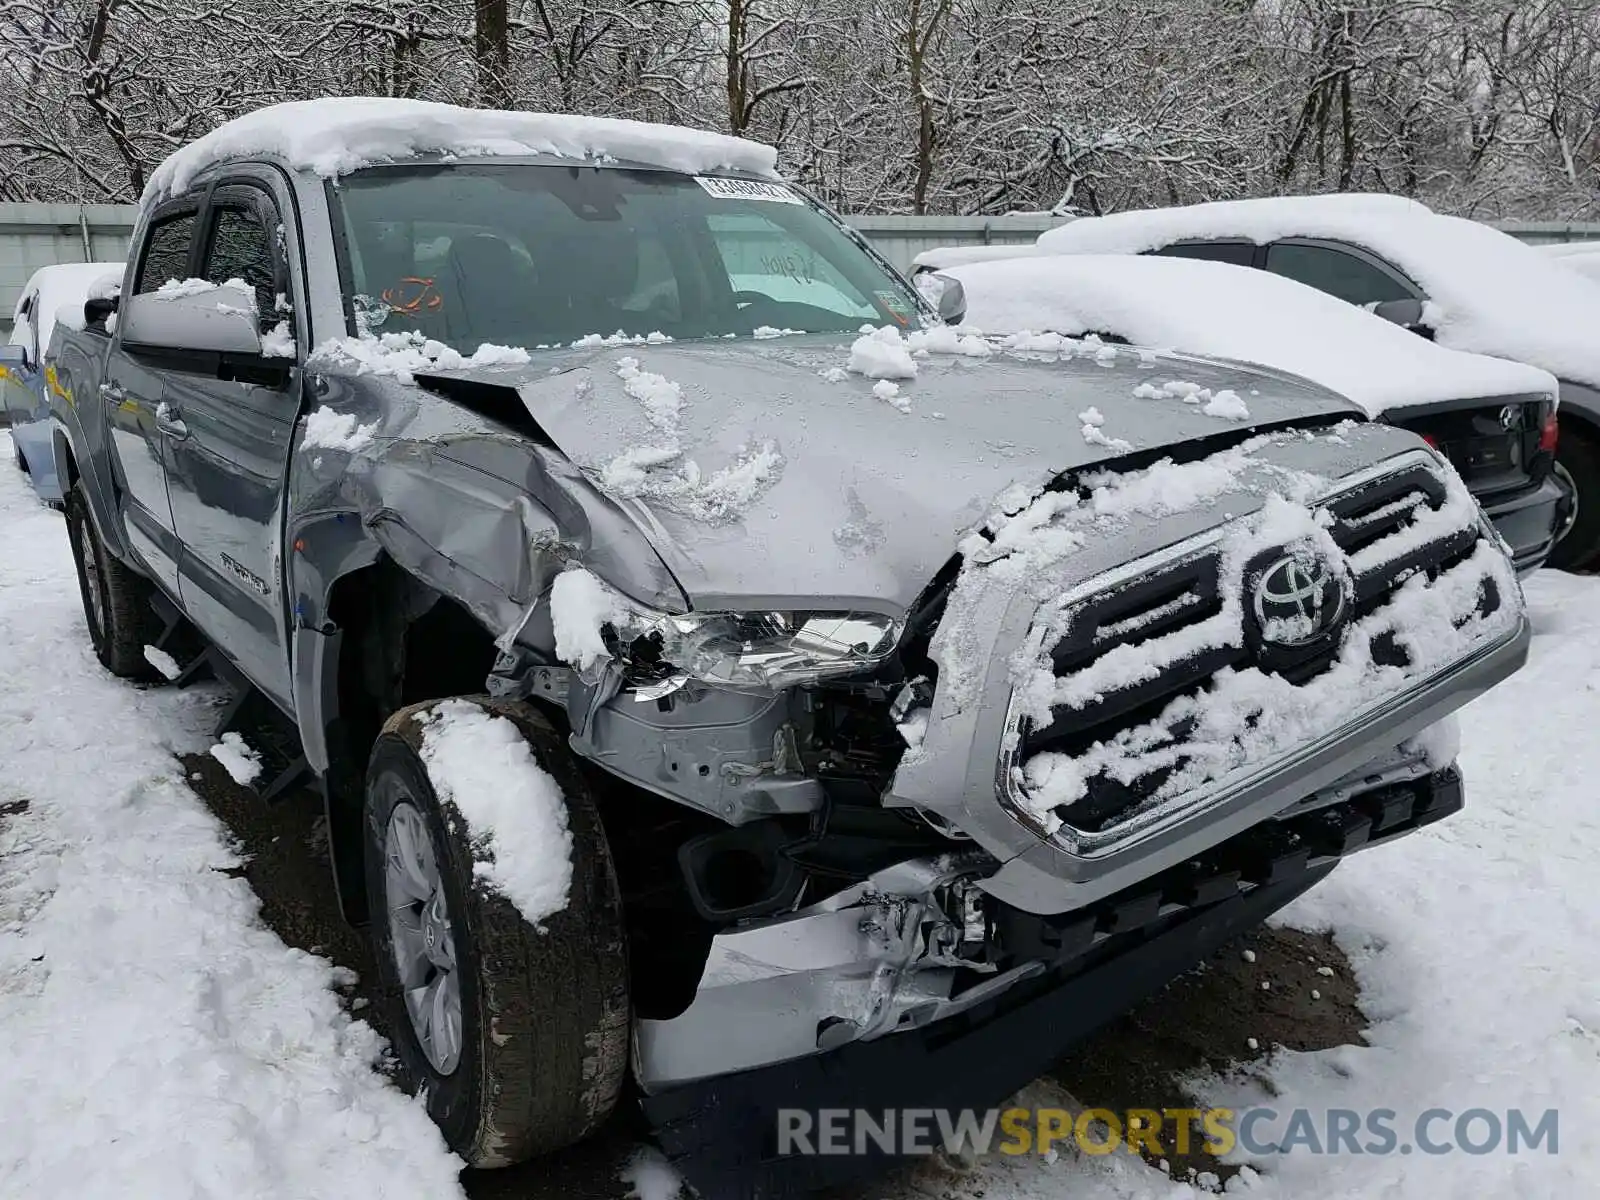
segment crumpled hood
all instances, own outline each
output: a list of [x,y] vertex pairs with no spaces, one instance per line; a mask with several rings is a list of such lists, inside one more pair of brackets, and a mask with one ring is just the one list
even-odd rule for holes
[[[1182,356],[1107,347],[1097,358],[999,352],[985,358],[935,354],[917,359],[917,375],[888,400],[875,395],[873,378],[837,376],[849,359],[850,336],[664,343],[542,355],[530,367],[472,370],[470,378],[516,388],[527,410],[558,448],[638,521],[697,609],[744,608],[805,604],[899,612],[910,605],[1003,490],[1014,483],[1036,486],[1061,472],[1189,440],[1320,414],[1358,414],[1343,398],[1294,377]],[[1139,399],[1134,389],[1171,380],[1235,392],[1250,410],[1246,422],[1211,416],[1175,395]],[[1084,414],[1093,407],[1104,420],[1086,439]]]

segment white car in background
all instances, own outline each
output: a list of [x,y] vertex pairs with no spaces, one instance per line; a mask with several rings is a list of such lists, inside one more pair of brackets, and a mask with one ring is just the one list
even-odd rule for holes
[[75,328],[84,327],[86,303],[91,299],[107,299],[120,289],[125,264],[117,262],[60,263],[39,269],[27,280],[13,312],[13,325],[8,344],[0,347],[0,397],[9,420],[17,465],[30,479],[38,495],[48,504],[59,505],[64,497],[56,473],[48,411],[48,380],[45,363],[56,321],[64,319]]
[[1600,239],[1586,241],[1546,244],[1536,247],[1542,252],[1554,258],[1561,266],[1575,271],[1600,284]]
[[1600,564],[1600,328],[1600,284],[1562,266],[1556,258],[1480,222],[1437,214],[1418,202],[1382,194],[1338,194],[1219,202],[1078,219],[1040,235],[1037,248],[1047,254],[1153,254],[1217,260],[1284,276],[1368,309],[1445,347],[1515,360],[1545,369],[1560,380],[1561,435],[1557,446],[1555,425],[1528,425],[1531,410],[1485,407],[1455,430],[1441,446],[1481,498],[1500,507],[1524,502],[1535,508],[1552,473],[1566,495],[1550,565],[1576,569]]
[[[1535,570],[1550,550],[1561,492],[1547,477],[1529,487],[1525,462],[1505,443],[1552,424],[1557,381],[1549,372],[1513,361],[1445,349],[1307,286],[1223,263],[1117,255],[1039,256],[960,265],[932,277],[957,279],[964,290],[967,323],[989,335],[1006,335],[1013,348],[1094,353],[1094,344],[1062,342],[1086,337],[1255,363],[1314,381],[1348,397],[1370,416],[1415,431],[1451,458],[1509,544],[1520,572]],[[1190,387],[1180,375],[1155,371],[1140,393],[1154,400],[1187,400],[1227,421],[1250,422],[1249,396],[1214,396]],[[1085,437],[1116,437],[1116,429],[1086,421]],[[1515,431],[1501,414],[1515,414]]]

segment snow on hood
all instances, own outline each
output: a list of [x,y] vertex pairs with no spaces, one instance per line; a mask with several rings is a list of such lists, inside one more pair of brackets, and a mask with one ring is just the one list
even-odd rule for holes
[[[775,341],[713,341],[555,353],[526,368],[474,369],[470,378],[518,388],[524,406],[557,446],[640,525],[698,608],[739,608],[826,597],[874,611],[906,608],[953,553],[960,537],[984,518],[995,495],[1014,483],[1037,486],[1062,471],[1241,428],[1180,403],[1157,405],[1133,397],[1134,386],[1160,369],[1212,388],[1247,392],[1256,423],[1355,412],[1341,398],[1301,381],[1198,360],[1100,348],[1092,356],[998,353],[984,357],[926,352],[913,379],[900,384],[909,412],[873,396],[873,380],[844,372],[850,340],[816,336]],[[1086,439],[1079,414],[1094,406],[1103,414],[1102,439]]]
[[[83,307],[88,299],[109,297],[120,285],[126,264],[117,262],[57,264],[40,268],[28,280],[19,298],[10,340],[12,345],[28,345],[32,328],[37,325],[39,352],[42,357],[47,351],[57,320],[64,319],[70,327],[81,328],[83,324]],[[20,312],[21,301],[36,293],[37,298],[29,314],[24,317]]]
[[1382,257],[1412,279],[1431,301],[1426,317],[1442,346],[1522,361],[1591,387],[1600,387],[1600,286],[1507,234],[1479,222],[1437,214],[1418,202],[1382,194],[1338,194],[1317,196],[1265,198],[1136,211],[1076,220],[1040,235],[1037,246],[1046,254],[1142,253],[1185,239],[1237,238],[1263,244],[1287,237],[1317,237],[1349,242]]
[[236,157],[271,156],[321,176],[333,177],[367,166],[432,154],[464,156],[520,156],[546,154],[582,160],[623,160],[691,173],[728,169],[773,176],[777,153],[772,147],[736,137],[683,127],[613,118],[476,109],[416,100],[363,97],[337,97],[275,104],[234,119],[170,155],[151,175],[141,200],[145,205],[186,187],[195,176],[213,163]]
[[1134,343],[1263,364],[1313,380],[1348,397],[1373,417],[1390,408],[1454,400],[1533,393],[1554,394],[1557,382],[1548,372],[1516,362],[1444,349],[1379,317],[1302,284],[1248,268],[1201,260],[1117,255],[1043,255],[1032,258],[952,268],[948,273],[961,281],[966,292],[968,320],[990,332],[1049,331],[1079,336],[1089,330],[1117,336]]

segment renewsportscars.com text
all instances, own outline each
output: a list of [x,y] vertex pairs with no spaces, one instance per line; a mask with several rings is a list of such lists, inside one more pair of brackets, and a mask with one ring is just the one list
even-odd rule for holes
[[777,1150],[780,1155],[842,1155],[880,1153],[913,1156],[938,1152],[1023,1155],[1072,1148],[1091,1155],[1123,1151],[1156,1156],[1201,1152],[1222,1156],[1239,1149],[1253,1156],[1289,1154],[1336,1155],[1559,1154],[1559,1112],[1551,1108],[1542,1111],[1432,1108],[1405,1117],[1391,1109],[1178,1108],[1114,1110],[1110,1109],[1018,1108],[999,1110],[902,1109],[873,1111],[848,1109],[778,1110]]

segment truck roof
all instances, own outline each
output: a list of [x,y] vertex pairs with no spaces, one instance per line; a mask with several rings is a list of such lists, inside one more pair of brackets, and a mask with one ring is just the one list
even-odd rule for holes
[[185,188],[206,168],[227,160],[267,157],[329,179],[367,166],[441,154],[469,157],[551,155],[591,162],[625,161],[693,174],[725,170],[775,177],[776,151],[768,145],[723,134],[672,125],[587,116],[475,109],[418,100],[365,97],[340,97],[273,104],[234,119],[174,152],[152,173],[141,200],[146,205]]

